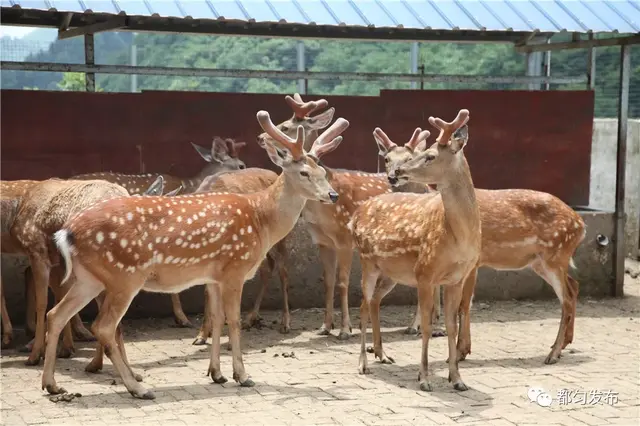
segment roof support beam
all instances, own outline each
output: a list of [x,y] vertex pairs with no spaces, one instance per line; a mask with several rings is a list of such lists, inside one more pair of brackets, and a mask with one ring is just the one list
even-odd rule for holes
[[602,39],[592,39],[579,41],[552,43],[541,45],[528,45],[515,46],[515,50],[520,53],[527,53],[545,51],[563,50],[572,49],[579,49],[609,46],[624,46],[636,44],[640,44],[640,34],[631,36]]
[[625,228],[626,216],[625,212],[626,180],[627,138],[628,120],[628,111],[630,80],[630,51],[631,49],[629,45],[621,46],[618,115],[617,152],[616,187],[615,208],[615,243],[613,255],[614,265],[614,281],[611,294],[614,297],[622,297],[624,294],[623,288],[625,275],[625,266],[624,264],[626,255],[625,236]]
[[[58,32],[58,38],[60,40],[88,34],[94,34],[100,32],[109,31],[122,28],[127,26],[127,16],[116,16],[106,21],[87,25],[70,29],[63,30],[61,27]],[[69,16],[69,23],[71,20],[71,16]],[[66,15],[64,19],[67,19]]]
[[316,72],[282,71],[233,69],[187,68],[114,65],[100,65],[6,61],[0,61],[0,66],[4,70],[60,72],[76,72],[110,74],[125,74],[177,76],[225,78],[262,78],[296,80],[300,79],[319,80],[362,81],[401,81],[405,82],[418,81],[437,83],[449,82],[460,83],[528,84],[533,83],[542,84],[546,83],[557,84],[586,84],[586,75],[574,77],[551,77],[539,76],[535,77],[517,76],[454,75],[383,73]]

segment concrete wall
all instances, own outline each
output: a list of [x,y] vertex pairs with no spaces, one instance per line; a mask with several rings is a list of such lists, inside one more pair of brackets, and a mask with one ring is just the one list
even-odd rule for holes
[[[587,226],[587,235],[574,257],[578,269],[570,274],[580,281],[580,296],[601,297],[609,295],[612,281],[612,244],[601,248],[596,242],[596,235],[601,234],[611,239],[613,235],[613,217],[612,213],[592,212],[580,212]],[[287,266],[290,278],[290,305],[292,309],[316,307],[323,308],[325,297],[322,270],[317,248],[312,242],[304,224],[301,220],[289,236],[290,260]],[[474,300],[556,299],[552,287],[530,271],[494,271],[483,267],[479,274]],[[26,259],[14,256],[2,256],[2,276],[7,304],[12,320],[18,324],[24,322],[24,270],[27,264]],[[172,314],[169,295],[143,292],[136,297],[127,313],[127,317],[166,317]],[[182,293],[181,298],[185,312],[189,314],[201,314],[203,310],[203,286],[197,286]],[[350,280],[349,301],[351,306],[359,306],[361,300],[360,265],[358,257],[354,254]],[[399,285],[384,300],[384,304],[415,304],[417,300],[415,289]],[[279,279],[275,273],[262,305],[263,309],[280,309],[282,305]],[[242,310],[250,309],[257,295],[261,283],[255,278],[244,285]],[[91,303],[81,314],[87,320],[96,315],[95,304]],[[339,307],[339,293],[336,288],[336,307]],[[322,320],[322,315],[318,313],[318,325]]]
[[[615,205],[617,138],[617,119],[594,119],[590,190],[590,207],[601,210],[614,211]],[[628,129],[626,174],[626,211],[627,215],[625,228],[627,253],[629,257],[636,257],[640,255],[638,246],[639,236],[640,196],[640,120],[629,120]]]

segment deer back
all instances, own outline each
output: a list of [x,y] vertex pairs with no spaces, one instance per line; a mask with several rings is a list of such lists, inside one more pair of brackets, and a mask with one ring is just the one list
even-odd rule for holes
[[267,188],[275,182],[279,175],[270,170],[258,168],[250,168],[241,170],[228,172],[223,172],[216,175],[205,178],[195,193],[212,192],[250,193],[261,191]]

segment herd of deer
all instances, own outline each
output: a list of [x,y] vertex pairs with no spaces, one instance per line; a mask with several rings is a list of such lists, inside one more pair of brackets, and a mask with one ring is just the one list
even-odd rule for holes
[[[86,371],[100,371],[105,353],[133,396],[152,400],[154,394],[141,385],[142,377],[133,371],[127,358],[120,323],[133,299],[141,291],[171,293],[176,323],[190,327],[177,293],[196,285],[205,285],[205,316],[194,344],[200,345],[212,338],[208,373],[216,384],[227,382],[220,369],[220,338],[225,320],[228,325],[234,378],[242,387],[255,385],[244,368],[240,343],[240,328],[255,324],[270,274],[277,268],[281,279],[283,302],[281,333],[290,331],[286,237],[301,217],[318,248],[324,272],[326,310],[320,334],[329,335],[333,327],[334,287],[339,285],[342,319],[338,339],[349,339],[352,330],[347,297],[353,249],[357,248],[362,266],[362,303],[360,309],[361,349],[358,372],[367,374],[366,329],[371,317],[375,355],[383,363],[395,362],[383,351],[380,330],[380,301],[399,283],[418,288],[418,310],[407,332],[422,330],[422,352],[419,375],[420,390],[431,391],[427,370],[429,338],[440,333],[431,326],[439,321],[439,287],[444,287],[444,317],[448,347],[449,379],[457,390],[466,390],[457,363],[471,353],[470,309],[479,266],[503,270],[531,269],[553,287],[562,307],[559,332],[545,363],[555,363],[572,339],[579,283],[568,275],[574,252],[585,236],[585,226],[580,216],[555,196],[530,190],[476,190],[463,151],[469,137],[469,111],[462,109],[451,123],[431,116],[428,122],[440,132],[432,146],[428,146],[429,131],[416,128],[407,144],[397,146],[379,127],[372,132],[387,173],[372,173],[328,168],[320,159],[338,147],[350,122],[340,117],[331,125],[335,110],[323,100],[304,102],[298,94],[284,98],[293,111],[293,117],[275,126],[266,110],[256,114],[263,131],[256,140],[283,173],[279,175],[267,169],[247,168],[237,155],[242,143],[215,137],[211,150],[193,145],[208,164],[195,178],[183,179],[167,175],[131,175],[100,173],[40,181],[2,181],[2,252],[27,255],[31,268],[27,281],[36,302],[28,301],[28,324],[36,332],[26,364],[36,366],[44,355],[42,387],[52,394],[67,392],[54,381],[55,358],[73,354],[73,340],[97,340],[97,350]],[[240,310],[243,285],[259,271],[263,286],[252,310],[241,325]],[[89,333],[77,313],[95,298],[99,311]],[[12,336],[11,325],[2,294],[2,345],[9,346]],[[49,286],[58,302],[45,316]],[[58,352],[58,340],[63,329],[62,349]]]

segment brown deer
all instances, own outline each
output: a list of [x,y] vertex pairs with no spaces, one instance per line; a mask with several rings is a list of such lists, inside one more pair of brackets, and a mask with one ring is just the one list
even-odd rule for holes
[[[42,356],[45,342],[45,328],[44,321],[47,304],[47,290],[50,285],[57,300],[61,300],[68,290],[68,287],[62,286],[56,270],[52,275],[51,270],[59,267],[59,257],[57,252],[52,246],[52,236],[65,222],[69,217],[99,201],[128,194],[121,186],[100,180],[94,181],[78,181],[53,178],[35,184],[25,191],[19,201],[15,215],[9,229],[9,237],[20,252],[28,257],[33,274],[36,317],[36,332],[32,343],[30,355],[25,363],[27,365],[38,365]],[[63,351],[58,356],[68,357],[74,352],[71,328],[65,327]],[[162,193],[164,179],[160,177],[148,188],[149,193]],[[78,316],[78,327],[85,328]]]
[[[475,188],[476,196],[481,218],[482,234],[482,246],[480,265],[499,270],[514,270],[531,269],[553,288],[562,306],[561,319],[557,337],[551,351],[545,360],[546,365],[556,363],[562,351],[573,339],[579,283],[567,273],[573,265],[572,256],[585,237],[585,225],[581,216],[555,196],[543,192],[520,189],[488,190]],[[415,150],[408,144],[401,146],[397,145],[378,127],[374,132],[374,137],[385,160],[385,167],[390,180],[396,185],[402,185],[408,178],[396,176],[396,169],[410,160],[421,150]],[[464,286],[462,304],[460,308],[460,327],[458,343],[458,360],[464,360],[471,351],[470,322],[470,309],[476,281],[475,274],[471,274]],[[418,307],[414,322],[420,322],[420,311]],[[375,319],[373,312],[376,306],[372,304],[372,323]],[[374,350],[378,354],[384,353],[380,347]],[[382,344],[374,340],[374,344]]]
[[[189,178],[182,178],[166,174],[151,173],[138,175],[131,175],[109,172],[92,173],[74,176],[71,179],[101,179],[121,185],[132,195],[139,194],[146,188],[159,176],[163,176],[165,188],[170,191],[169,196],[175,191],[180,191],[184,194],[193,193],[200,185],[206,177],[225,171],[246,169],[245,163],[239,159],[238,150],[245,146],[246,142],[237,142],[229,137],[224,139],[217,136],[213,140],[211,150],[193,143],[194,148],[207,163],[198,174]],[[180,301],[179,294],[171,294],[172,308],[176,324],[180,327],[194,327],[184,312]]]
[[220,338],[225,317],[228,323],[233,362],[233,378],[244,387],[255,386],[244,368],[240,342],[240,305],[244,281],[254,276],[269,250],[290,232],[308,199],[335,204],[338,196],[328,182],[325,170],[318,166],[316,159],[335,149],[343,139],[339,135],[349,126],[347,120],[339,119],[316,140],[308,153],[303,149],[304,131],[300,126],[295,141],[275,128],[266,111],[259,111],[256,117],[262,127],[275,141],[264,142],[271,161],[283,169],[276,181],[266,189],[252,194],[223,194],[215,193],[183,195],[171,198],[145,197],[136,198],[122,197],[100,203],[71,219],[55,236],[56,244],[65,261],[67,274],[65,280],[73,273],[77,280],[62,301],[48,313],[48,339],[41,387],[53,394],[65,391],[54,382],[55,354],[58,337],[65,323],[93,298],[104,291],[104,299],[92,330],[130,393],[137,398],[154,399],[154,394],[138,383],[122,351],[125,345],[117,341],[117,326],[137,293],[142,290],[157,292],[178,292],[195,285],[206,284],[210,295],[208,302],[213,324],[210,365],[208,373],[217,384],[227,382],[220,369]]
[[[359,373],[368,373],[366,350],[366,329],[369,318],[369,306],[376,291],[383,294],[397,282],[417,287],[421,312],[422,352],[419,377],[420,389],[424,391],[433,390],[428,378],[428,346],[431,335],[431,312],[434,301],[434,286],[444,286],[444,312],[449,351],[449,379],[457,391],[468,390],[460,376],[456,354],[457,313],[462,297],[463,284],[469,275],[475,273],[480,255],[481,235],[480,218],[470,171],[463,150],[468,140],[468,110],[460,110],[453,122],[449,123],[430,116],[429,123],[441,131],[435,143],[429,149],[423,149],[411,159],[396,169],[396,176],[408,176],[410,181],[437,185],[439,191],[436,195],[404,194],[385,194],[365,202],[355,213],[349,227],[353,233],[362,263],[361,348]],[[381,275],[385,277],[376,289],[376,284]],[[382,360],[388,357],[380,353]]]
[[[277,266],[280,277],[283,300],[283,308],[280,332],[287,334],[290,330],[290,316],[288,299],[289,277],[285,266],[288,259],[288,251],[286,243],[286,237],[284,237],[268,252],[264,262],[259,269],[259,273],[262,284],[261,289],[254,303],[254,308],[247,315],[243,324],[243,328],[250,328],[259,321],[259,308],[269,282],[269,277]],[[250,168],[242,170],[222,173],[206,178],[195,193],[222,192],[246,194],[262,191],[270,186],[278,179],[278,175],[270,170],[258,168]],[[204,345],[212,330],[212,324],[207,302],[209,295],[205,285],[205,310],[203,322],[193,345]]]
[[[330,335],[333,325],[334,291],[337,277],[341,303],[342,323],[338,338],[342,340],[350,338],[352,328],[349,315],[348,294],[349,279],[353,255],[353,242],[351,234],[347,228],[347,224],[356,208],[369,198],[392,191],[385,173],[370,173],[339,169],[332,169],[323,164],[331,183],[340,196],[336,205],[328,205],[312,201],[307,202],[302,214],[302,219],[306,224],[314,243],[318,246],[321,260],[323,264],[325,289],[325,318],[319,331],[320,335]],[[278,125],[279,130],[291,137],[295,135],[295,123],[306,123],[305,143],[310,144],[316,139],[318,130],[329,123],[334,112],[334,108],[310,118],[306,116],[310,112],[328,105],[327,101],[323,99],[313,102],[304,102],[297,92],[293,97],[286,97],[287,102],[294,111],[293,118]],[[396,191],[429,191],[423,184],[422,189],[414,186]],[[259,141],[268,140],[269,136],[264,133],[259,136]],[[442,335],[441,330],[434,330],[434,335]]]

